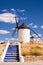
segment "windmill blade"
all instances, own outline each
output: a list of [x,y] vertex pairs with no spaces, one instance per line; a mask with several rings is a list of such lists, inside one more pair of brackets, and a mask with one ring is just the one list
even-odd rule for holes
[[18,36],[18,28],[17,30],[17,38]]
[[38,36],[38,38],[40,38],[43,42],[43,40],[34,30],[30,28],[30,30]]
[[18,29],[18,24],[17,19],[15,16],[16,26]]
[[16,25],[15,30],[13,32],[12,37],[14,37],[14,35],[16,32],[18,28],[18,24],[17,19],[15,16]]
[[18,25],[20,22],[20,16],[19,18],[18,21],[19,19]]
[[13,38],[16,32],[16,27],[15,30],[13,32],[12,36]]

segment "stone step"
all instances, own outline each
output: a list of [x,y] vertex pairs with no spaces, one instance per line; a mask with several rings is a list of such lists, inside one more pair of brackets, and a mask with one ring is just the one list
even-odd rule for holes
[[4,59],[5,62],[8,62],[19,61],[19,50],[18,45],[9,45],[6,55]]

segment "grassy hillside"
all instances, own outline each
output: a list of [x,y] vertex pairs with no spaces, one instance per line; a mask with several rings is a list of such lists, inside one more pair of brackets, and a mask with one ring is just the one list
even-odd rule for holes
[[[43,56],[43,42],[32,42],[32,41],[28,43],[22,43],[21,46],[21,52],[23,56],[28,56],[32,55],[35,56],[33,55],[38,56]],[[0,44],[0,56],[1,56],[6,46],[6,43],[2,44]],[[13,41],[11,44],[15,44]]]
[[29,55],[27,56],[32,55],[39,56],[43,56],[43,43],[39,42],[41,43],[35,42],[32,42],[28,43],[22,43],[21,46],[21,51],[23,56]]

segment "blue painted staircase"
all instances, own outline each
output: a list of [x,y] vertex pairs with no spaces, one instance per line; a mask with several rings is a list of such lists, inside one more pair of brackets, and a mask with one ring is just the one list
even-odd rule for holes
[[19,62],[20,61],[19,54],[19,45],[9,45],[9,46],[6,53],[4,60],[4,62]]

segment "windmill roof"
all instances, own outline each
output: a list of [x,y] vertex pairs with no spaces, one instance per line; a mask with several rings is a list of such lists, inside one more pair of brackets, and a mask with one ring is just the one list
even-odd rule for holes
[[26,27],[28,26],[24,23],[18,27],[20,28],[18,29],[24,29],[25,28],[30,29],[30,27]]

